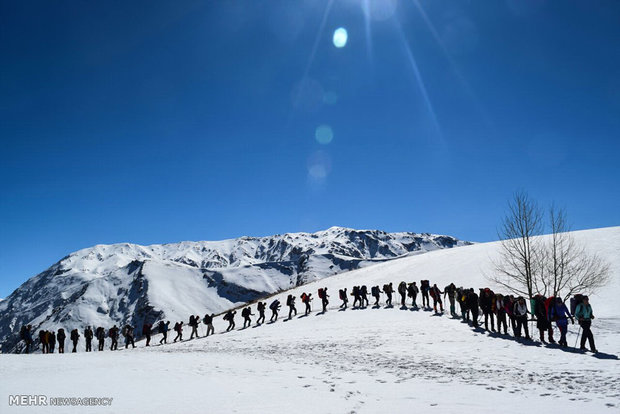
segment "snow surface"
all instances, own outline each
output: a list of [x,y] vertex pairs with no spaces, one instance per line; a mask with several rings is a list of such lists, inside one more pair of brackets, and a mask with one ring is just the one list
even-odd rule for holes
[[[489,261],[498,253],[498,243],[486,243],[403,258],[340,274],[293,289],[290,293],[314,292],[325,285],[332,296],[329,310],[324,314],[318,312],[318,297],[312,313],[304,318],[302,306],[298,303],[299,315],[285,322],[287,309],[284,305],[277,323],[223,333],[227,324],[219,318],[215,321],[216,335],[173,344],[145,348],[142,341],[132,350],[56,355],[1,355],[0,412],[94,412],[139,413],[143,412],[230,413],[298,412],[302,413],[451,412],[562,412],[618,412],[620,405],[620,320],[615,309],[620,291],[620,227],[574,232],[576,238],[612,264],[612,280],[608,287],[591,300],[595,315],[593,330],[600,354],[582,354],[476,330],[457,319],[427,311],[384,307],[338,311],[337,289],[362,284],[371,285],[428,278],[442,287],[451,282],[473,288],[488,286],[483,276],[493,268]],[[114,397],[112,407],[12,407],[8,405],[8,394],[39,394],[51,397]],[[576,340],[577,328],[571,325],[567,341],[572,346]],[[238,329],[243,324],[238,314],[236,320]],[[152,343],[159,342],[159,335],[154,335]],[[286,294],[278,294],[283,304]]]

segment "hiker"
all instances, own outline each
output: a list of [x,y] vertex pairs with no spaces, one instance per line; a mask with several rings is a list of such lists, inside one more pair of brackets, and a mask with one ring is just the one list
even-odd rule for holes
[[489,331],[488,326],[488,320],[490,317],[491,325],[491,331],[495,332],[494,323],[494,315],[493,311],[494,305],[494,293],[488,288],[480,289],[479,304],[481,309],[484,315],[484,320],[485,330]]
[[389,284],[384,284],[383,288],[383,292],[387,294],[386,306],[391,307],[392,305],[392,301],[393,285],[391,281]]
[[105,335],[105,330],[104,328],[100,326],[101,327],[96,328],[95,335],[97,339],[98,343],[98,351],[103,351],[104,349]]
[[164,321],[160,321],[158,325],[158,330],[162,335],[162,337],[159,342],[160,345],[163,344],[167,343],[167,334],[169,330],[170,321],[167,321],[165,324]]
[[[339,290],[339,297],[342,302],[342,304],[340,306],[341,310],[342,308],[346,309],[347,307],[348,301],[347,292],[347,288],[345,288]],[[354,302],[353,307],[355,307],[355,301],[357,301],[357,297]],[[353,290],[354,293],[356,288],[356,287],[354,287]]]
[[226,332],[230,332],[229,331],[234,329],[235,327],[234,316],[236,315],[236,311],[229,310],[224,316],[223,319],[229,322],[229,324],[226,330]]
[[277,321],[278,316],[278,312],[280,308],[280,304],[279,300],[276,299],[271,303],[269,307],[272,312],[272,315],[270,319],[270,322],[274,322]]
[[190,326],[192,330],[191,331],[190,340],[194,338],[194,334],[195,335],[197,339],[199,336],[197,328],[200,321],[198,315],[190,315],[189,320],[189,326]]
[[352,290],[351,294],[354,298],[353,305],[352,303],[352,308],[361,307],[362,300],[361,302],[360,287],[358,286],[354,286]]
[[79,339],[80,336],[77,328],[75,329],[73,329],[70,334],[70,338],[73,344],[72,353],[76,353],[77,351],[76,349]]
[[148,347],[150,345],[151,337],[152,324],[146,323],[144,323],[143,326],[142,333],[146,338],[146,342],[145,346],[147,346]]
[[568,322],[569,317],[572,324],[574,324],[574,320],[570,313],[568,309],[560,297],[555,297],[555,303],[551,307],[549,314],[552,321],[555,321],[557,326],[560,331],[561,336],[558,342],[560,346],[566,347],[568,346],[566,337]]
[[108,334],[108,335],[111,339],[111,350],[118,350],[118,343],[119,329],[115,324],[113,327],[109,329]]
[[214,330],[213,323],[214,316],[213,312],[210,316],[207,312],[204,317],[203,321],[205,325],[207,328],[206,336],[208,337],[210,334],[214,334]]
[[85,330],[84,331],[84,336],[86,343],[86,352],[91,352],[92,350],[92,346],[93,332],[90,326],[87,326]]
[[133,348],[135,348],[134,337],[134,327],[129,324],[127,324],[123,329],[123,334],[125,338],[125,349],[127,349],[129,344],[131,344]]
[[20,330],[20,336],[21,340],[23,340],[25,344],[25,348],[24,349],[26,354],[29,354],[31,349],[30,349],[33,342],[32,333],[31,331],[32,327],[31,325],[23,325],[21,329]]
[[176,322],[173,328],[174,331],[178,333],[177,334],[174,339],[173,342],[176,342],[177,340],[182,341],[183,327],[183,321],[179,322]]
[[445,287],[444,290],[444,300],[447,294],[449,302],[450,304],[450,312],[451,316],[456,317],[457,317],[457,315],[455,309],[456,287],[454,283],[451,283],[451,284]]
[[594,317],[588,296],[583,296],[580,303],[577,304],[576,308],[575,315],[583,331],[581,340],[580,345],[580,350],[586,350],[585,345],[587,339],[590,346],[590,350],[596,353],[597,351],[595,346],[594,341],[593,335],[591,331],[591,322]]
[[373,305],[373,307],[379,307],[380,293],[380,287],[377,285],[376,285],[371,288],[371,295],[375,298],[375,302]]
[[418,307],[416,301],[417,295],[419,291],[418,286],[417,288],[416,282],[413,282],[408,285],[407,291],[408,295],[412,300],[412,305],[415,309],[416,308]]
[[305,305],[305,314],[303,315],[308,315],[311,311],[311,307],[310,302],[314,299],[310,296],[313,294],[306,294],[304,291],[301,296],[302,303],[306,304]]
[[319,298],[321,299],[322,303],[323,313],[325,313],[327,309],[327,306],[329,302],[328,300],[329,296],[327,292],[327,288],[325,287],[323,288],[319,288],[318,291]]
[[503,295],[497,294],[495,298],[495,307],[496,311],[497,323],[498,328],[497,329],[498,333],[501,333],[501,329],[503,324],[504,330],[504,334],[507,335],[507,315],[505,307],[505,301]]
[[244,319],[244,323],[243,328],[245,328],[251,326],[251,320],[250,316],[254,316],[253,315],[251,312],[251,307],[249,306],[243,309],[241,314]]
[[39,339],[41,346],[41,352],[45,355],[48,351],[48,347],[49,343],[48,342],[48,336],[46,335],[46,331],[40,329],[39,334]]
[[478,296],[472,287],[467,294],[466,302],[468,310],[471,311],[472,318],[472,322],[474,327],[478,327],[479,304],[478,300],[479,300]]
[[456,299],[459,304],[460,308],[461,314],[462,319],[465,320],[469,321],[469,312],[466,301],[467,299],[467,292],[463,287],[459,287],[457,290],[457,295]]
[[49,331],[49,353],[54,353],[55,346],[56,342],[56,335],[54,331]]
[[440,308],[440,312],[443,313],[443,304],[441,298],[441,294],[444,293],[440,291],[436,284],[434,284],[430,291],[430,294],[433,299],[434,303],[433,307],[436,314],[437,312],[437,304],[439,304]]
[[398,292],[401,296],[401,307],[406,307],[405,302],[406,301],[407,287],[406,282],[402,281],[401,281],[398,286]]
[[[545,305],[548,299],[541,295],[539,294],[534,296],[534,314],[536,318],[536,326],[539,331],[540,341],[545,344],[545,332],[548,331],[549,333],[549,343],[555,343],[552,334],[550,315],[549,313],[552,309],[552,305],[551,307]],[[553,300],[553,298],[548,298]]]
[[259,313],[259,317],[257,320],[257,325],[259,325],[262,323],[264,323],[265,317],[265,310],[266,304],[265,302],[261,302],[259,301],[257,305],[257,309]]
[[66,336],[65,332],[63,328],[59,328],[58,331],[57,336],[58,348],[58,352],[60,353],[64,353],[64,345],[66,337]]
[[430,302],[429,297],[430,285],[429,280],[421,280],[420,290],[421,290],[422,297],[423,303],[423,307],[430,308]]
[[361,307],[365,307],[368,306],[369,303],[368,298],[368,290],[366,285],[362,285],[364,286],[361,286],[360,291],[359,291],[361,303]]
[[528,327],[528,313],[527,306],[523,297],[519,297],[514,305],[514,311],[513,309],[514,316],[516,323],[516,330],[515,335],[517,338],[521,338],[521,330],[523,329],[525,333],[525,339],[530,340],[529,332]]
[[508,317],[510,321],[511,328],[513,332],[513,335],[516,337],[517,326],[514,311],[515,300],[513,295],[509,295],[504,297],[505,303],[505,309]]
[[289,314],[288,319],[291,320],[294,312],[294,315],[297,315],[297,311],[295,305],[295,297],[291,294],[289,294],[287,298],[287,305],[289,308]]

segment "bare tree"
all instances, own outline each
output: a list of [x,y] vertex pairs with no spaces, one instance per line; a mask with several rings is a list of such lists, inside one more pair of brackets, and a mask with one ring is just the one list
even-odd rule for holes
[[537,291],[543,260],[544,249],[539,237],[543,231],[543,214],[537,203],[524,192],[516,192],[508,204],[508,211],[502,222],[498,235],[501,241],[501,251],[499,260],[495,264],[497,273],[489,277],[491,280],[517,294],[532,298],[535,291]]
[[588,253],[584,247],[576,242],[570,232],[570,227],[567,222],[565,209],[556,208],[553,204],[549,211],[551,230],[550,238],[542,255],[543,263],[540,281],[545,290],[540,293],[556,296],[564,295],[565,301],[577,292],[593,293],[597,289],[605,285],[609,279],[609,265],[596,255]]

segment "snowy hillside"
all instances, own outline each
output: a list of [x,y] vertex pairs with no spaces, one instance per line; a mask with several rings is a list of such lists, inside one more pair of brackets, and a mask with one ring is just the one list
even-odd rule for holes
[[218,313],[248,301],[342,272],[405,255],[470,244],[448,236],[408,233],[389,233],[373,230],[356,230],[332,226],[329,230],[313,233],[295,233],[258,238],[247,237],[213,242],[206,241],[144,246],[129,244],[100,245],[72,253],[45,271],[27,281],[0,304],[0,337],[3,352],[13,352],[18,339],[16,333],[23,324],[32,324],[34,329],[83,328],[88,325],[109,327],[115,324],[129,323],[140,327],[146,319],[152,323],[162,319],[186,319],[189,314],[211,312]]
[[[142,340],[136,349],[59,355],[1,355],[2,376],[12,380],[0,382],[1,412],[24,412],[24,407],[8,406],[8,395],[30,393],[54,397],[113,397],[109,412],[124,413],[168,411],[191,413],[253,413],[276,412],[316,413],[436,412],[441,413],[520,413],[536,411],[570,413],[615,413],[620,408],[620,360],[620,321],[616,307],[620,285],[620,227],[574,232],[576,239],[612,264],[612,282],[591,301],[596,317],[593,329],[600,355],[582,354],[533,342],[517,341],[512,337],[474,329],[457,319],[423,310],[386,308],[383,295],[380,308],[338,310],[337,292],[339,288],[362,284],[371,285],[427,278],[443,287],[450,282],[476,288],[488,285],[482,274],[491,270],[488,260],[498,253],[499,243],[487,243],[411,256],[340,274],[293,289],[290,293],[314,292],[325,285],[332,296],[328,311],[322,315],[316,299],[310,316],[303,316],[302,305],[298,316],[286,321],[286,306],[277,322],[243,330],[239,315],[236,330],[225,334],[226,322],[218,318],[215,322],[216,334],[211,337],[146,348]],[[62,413],[102,412],[102,407],[63,407]],[[572,347],[577,337],[577,325],[571,325],[567,343]],[[49,407],[31,407],[27,412],[49,412]],[[161,335],[154,335],[153,343],[158,344]],[[287,292],[277,295],[283,302]],[[538,337],[530,323],[532,337]]]

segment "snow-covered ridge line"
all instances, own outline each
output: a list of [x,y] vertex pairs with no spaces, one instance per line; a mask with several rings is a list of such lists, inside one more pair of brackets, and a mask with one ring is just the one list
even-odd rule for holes
[[471,244],[448,236],[401,232],[391,233],[375,230],[358,230],[339,227],[334,227],[315,233],[291,233],[266,237],[244,237],[219,241],[185,242],[144,246],[127,243],[94,246],[70,254],[43,272],[27,281],[0,304],[0,337],[3,353],[12,351],[19,339],[15,334],[23,324],[31,324],[35,330],[68,327],[82,328],[88,325],[108,326],[127,323],[139,326],[146,320],[155,321],[163,318],[185,320],[189,314],[209,312],[219,313],[243,303],[322,278],[410,254]]

